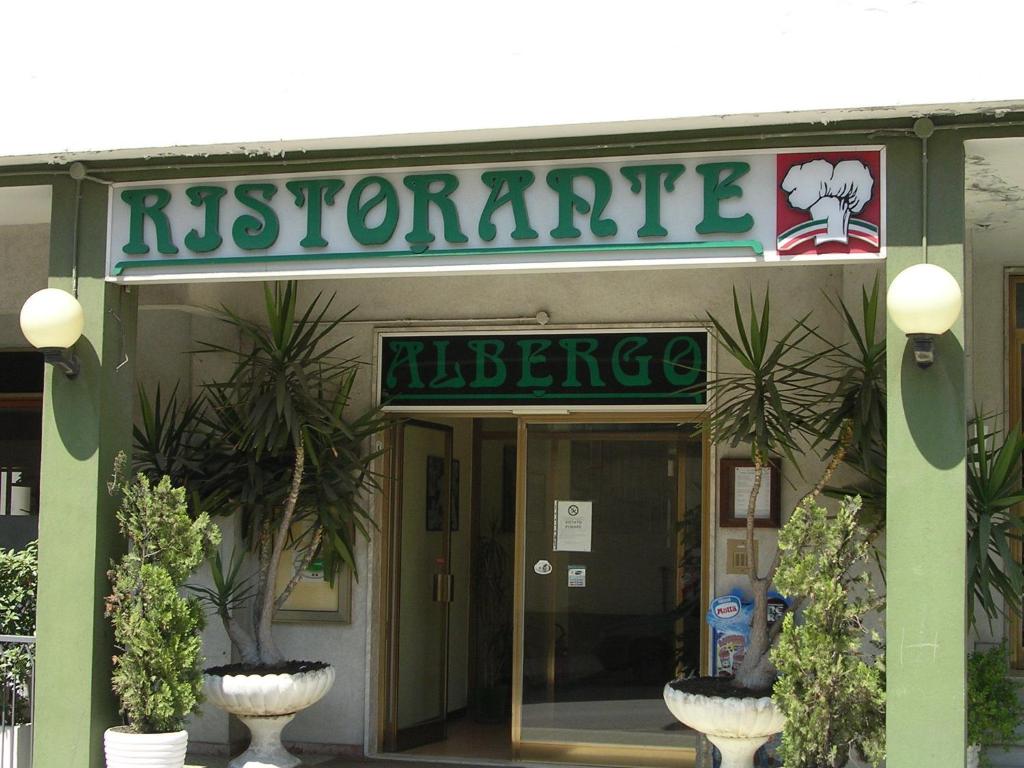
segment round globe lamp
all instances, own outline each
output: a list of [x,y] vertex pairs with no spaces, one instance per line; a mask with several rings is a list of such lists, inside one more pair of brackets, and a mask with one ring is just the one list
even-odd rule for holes
[[933,264],[918,264],[901,271],[892,282],[887,293],[887,310],[894,323],[911,341],[915,361],[921,368],[926,368],[934,362],[934,339],[949,330],[959,317],[962,307],[962,292],[955,278],[946,270]]
[[60,369],[69,378],[75,378],[79,369],[78,359],[69,350],[81,336],[84,329],[84,311],[78,300],[68,292],[53,288],[46,288],[35,293],[24,303],[20,315],[20,325],[25,338],[43,353],[45,361]]

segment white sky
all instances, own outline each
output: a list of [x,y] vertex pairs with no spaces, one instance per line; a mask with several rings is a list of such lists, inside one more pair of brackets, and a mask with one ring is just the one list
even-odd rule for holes
[[417,134],[402,141],[444,140],[443,132],[644,120],[671,120],[684,127],[695,117],[888,106],[1024,100],[1019,38],[1024,6],[1008,0],[746,0],[608,2],[544,0],[360,0],[264,2],[257,0],[82,1],[8,0],[0,5],[0,95],[0,158],[104,150]]

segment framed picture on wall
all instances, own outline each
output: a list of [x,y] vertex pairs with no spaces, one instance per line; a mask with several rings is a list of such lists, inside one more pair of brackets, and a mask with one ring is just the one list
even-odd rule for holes
[[[328,622],[349,623],[351,619],[351,605],[352,575],[350,569],[343,567],[332,582],[325,573],[322,559],[314,559],[301,573],[289,597],[275,615],[275,622]],[[289,547],[283,552],[275,580],[275,594],[281,594],[294,574],[299,550]],[[298,538],[298,531],[293,527],[294,538]]]
[[[725,458],[720,460],[719,469],[719,527],[745,527],[747,510],[755,476],[754,463],[749,459]],[[755,527],[768,528],[778,528],[780,524],[781,490],[780,485],[780,460],[772,457],[764,468],[755,506]]]

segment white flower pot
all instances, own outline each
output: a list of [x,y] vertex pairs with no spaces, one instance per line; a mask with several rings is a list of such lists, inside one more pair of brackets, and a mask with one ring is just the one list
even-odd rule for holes
[[184,764],[188,738],[187,732],[183,730],[169,733],[133,733],[123,726],[107,729],[104,735],[104,743],[107,768],[182,768]]
[[32,730],[32,724],[13,725],[0,727],[0,768],[31,768]]
[[677,691],[668,684],[664,688],[664,699],[669,709],[678,720],[689,727],[701,732],[719,749],[722,755],[721,768],[753,768],[753,757],[758,748],[768,741],[771,736],[783,730],[785,719],[770,697],[754,698],[733,698],[711,697]]
[[972,744],[967,746],[966,755],[966,768],[978,768],[980,761],[980,752],[981,748],[980,744]]
[[321,699],[333,684],[336,675],[332,666],[296,674],[204,675],[204,688],[206,700],[238,718],[249,728],[252,738],[248,749],[229,763],[229,768],[291,768],[301,761],[285,749],[281,742],[281,732],[297,713]]

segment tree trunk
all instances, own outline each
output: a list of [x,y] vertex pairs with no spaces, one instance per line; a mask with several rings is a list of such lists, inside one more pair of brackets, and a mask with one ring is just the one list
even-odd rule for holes
[[265,587],[261,603],[258,607],[257,620],[257,639],[261,664],[277,664],[284,659],[277,649],[272,636],[272,621],[276,610],[274,588],[275,578],[287,540],[297,503],[304,471],[304,443],[301,436],[295,447],[295,456],[291,486],[282,517],[274,541],[269,562],[267,566]]

